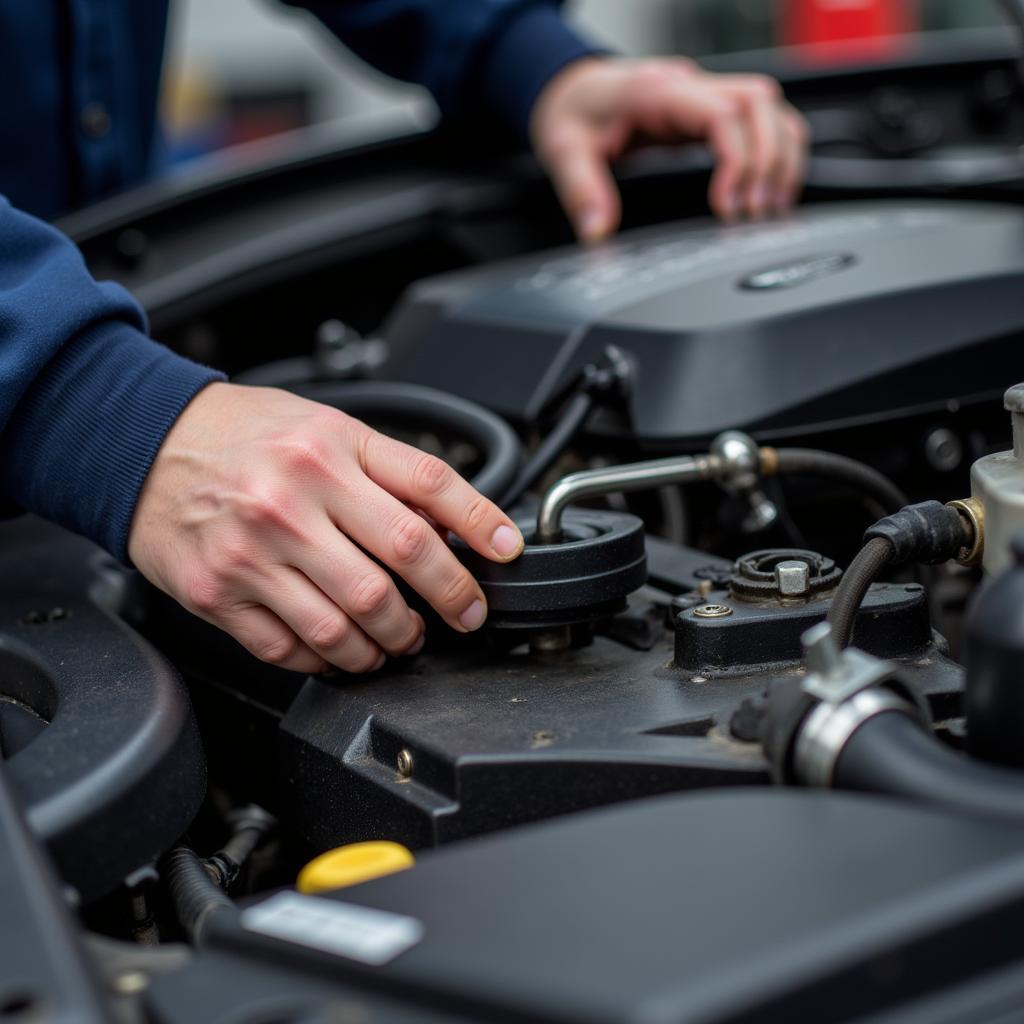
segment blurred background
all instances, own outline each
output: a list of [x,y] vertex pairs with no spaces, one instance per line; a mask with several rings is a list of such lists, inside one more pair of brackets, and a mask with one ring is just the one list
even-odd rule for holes
[[[165,117],[172,159],[179,163],[220,148],[304,126],[353,118],[383,117],[397,108],[412,109],[428,124],[433,115],[431,102],[420,90],[385,79],[348,54],[311,15],[268,0],[173,0],[164,101]],[[916,32],[990,25],[997,22],[996,4],[982,0],[579,0],[567,6],[571,19],[596,40],[618,51],[633,54],[681,53],[696,56],[768,47],[789,43],[810,44],[802,59],[819,63],[864,60],[911,43]]]

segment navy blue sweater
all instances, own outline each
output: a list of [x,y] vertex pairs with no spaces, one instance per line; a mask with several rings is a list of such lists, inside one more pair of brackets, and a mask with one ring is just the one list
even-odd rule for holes
[[[139,492],[163,438],[190,399],[219,373],[181,358],[147,338],[144,314],[129,294],[115,284],[95,282],[72,243],[40,219],[136,184],[159,169],[160,149],[156,109],[169,0],[0,0],[0,151],[0,495],[8,504],[31,510],[96,540],[117,557],[127,561],[127,537]],[[392,76],[426,85],[448,119],[469,121],[483,113],[522,140],[532,105],[546,81],[569,62],[593,51],[562,22],[556,0],[285,0],[310,9],[357,54]]]

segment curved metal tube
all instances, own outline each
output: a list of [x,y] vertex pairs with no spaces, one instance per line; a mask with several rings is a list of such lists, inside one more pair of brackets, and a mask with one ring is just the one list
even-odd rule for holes
[[644,490],[711,479],[721,474],[723,461],[716,455],[693,456],[679,456],[626,465],[606,467],[575,473],[565,477],[550,488],[542,499],[537,518],[537,542],[542,543],[557,543],[561,537],[561,518],[566,507],[576,501],[605,494]]

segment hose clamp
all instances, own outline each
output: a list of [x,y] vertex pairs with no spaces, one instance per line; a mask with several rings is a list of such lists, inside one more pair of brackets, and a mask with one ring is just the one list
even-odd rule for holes
[[842,753],[851,738],[866,722],[883,713],[896,712],[907,715],[917,721],[921,720],[920,710],[913,704],[889,690],[876,687],[861,691],[839,705],[822,702],[811,711],[800,728],[794,749],[793,764],[798,780],[805,785],[826,788],[832,787],[836,766]]
[[878,714],[895,711],[906,714],[927,726],[931,712],[926,700],[912,684],[902,678],[897,666],[854,648],[839,651],[828,623],[820,623],[802,636],[808,673],[802,684],[803,691],[818,702],[807,715],[797,732],[793,748],[793,767],[798,780],[810,786],[831,787],[837,762],[848,741],[863,724]]

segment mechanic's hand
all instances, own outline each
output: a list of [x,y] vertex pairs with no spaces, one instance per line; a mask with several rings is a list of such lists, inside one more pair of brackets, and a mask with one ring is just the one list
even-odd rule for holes
[[730,222],[744,215],[758,217],[790,208],[798,198],[805,172],[809,134],[804,118],[784,100],[780,85],[770,78],[751,74],[713,74],[684,58],[632,60],[594,57],[571,63],[545,86],[531,114],[530,132],[536,154],[551,176],[565,210],[582,241],[598,241],[616,230],[620,219],[620,201],[608,164],[635,144],[705,140],[711,147],[717,163],[708,199],[715,214]]
[[423,644],[424,620],[407,606],[389,575],[359,548],[369,551],[407,580],[456,631],[467,632],[481,627],[487,612],[483,592],[440,537],[437,527],[448,527],[479,553],[497,562],[508,562],[520,554],[524,540],[511,520],[440,460],[387,437],[339,411],[278,390],[214,383],[195,396],[165,439],[142,490],[129,537],[129,554],[138,570],[191,611],[227,631],[260,659],[297,671],[318,672],[330,664],[352,672],[373,671],[390,655],[415,654]]

